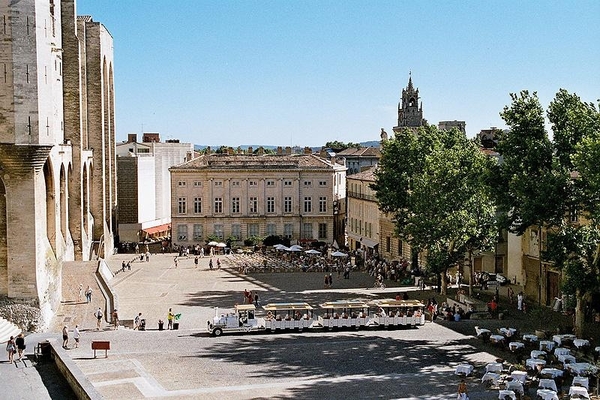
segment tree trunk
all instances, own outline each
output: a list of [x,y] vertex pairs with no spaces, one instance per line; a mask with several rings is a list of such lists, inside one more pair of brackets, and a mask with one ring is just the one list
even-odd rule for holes
[[575,329],[575,333],[578,337],[582,337],[583,332],[584,318],[584,299],[579,289],[576,292],[576,301],[574,329]]
[[473,256],[472,251],[470,248],[468,255],[469,253],[469,288],[468,293],[470,297],[473,297],[473,281],[474,277],[473,270]]
[[447,274],[445,270],[444,272],[440,273],[439,276],[441,279],[441,285],[439,285],[440,289],[439,293],[443,296],[446,296],[447,294]]

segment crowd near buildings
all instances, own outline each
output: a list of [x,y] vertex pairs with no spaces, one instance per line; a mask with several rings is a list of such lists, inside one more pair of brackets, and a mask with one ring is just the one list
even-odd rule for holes
[[[111,256],[121,243],[149,243],[157,241],[193,247],[213,238],[241,247],[246,239],[280,236],[294,244],[308,244],[315,241],[389,261],[407,261],[420,266],[425,260],[394,234],[394,220],[380,211],[371,185],[380,152],[376,146],[333,152],[327,149],[295,151],[289,147],[268,151],[261,147],[196,151],[193,144],[170,140],[162,143],[159,133],[142,132],[141,143],[133,133],[123,143],[116,143],[113,46],[113,38],[107,29],[89,16],[76,16],[75,0],[19,1],[1,0],[0,11],[3,21],[0,57],[4,73],[0,81],[0,259],[0,296],[35,301],[47,318],[55,312],[61,300],[61,267],[68,262],[90,262]],[[546,303],[558,293],[558,276],[549,265],[539,269],[540,240],[533,231],[521,237],[503,234],[493,252],[478,254],[473,261],[475,270],[503,273]],[[410,79],[402,91],[394,133],[426,124],[418,89]],[[457,128],[465,132],[465,121],[440,121],[440,129]],[[482,143],[494,143],[494,128],[481,133]],[[387,132],[382,128],[379,140],[389,140]]]

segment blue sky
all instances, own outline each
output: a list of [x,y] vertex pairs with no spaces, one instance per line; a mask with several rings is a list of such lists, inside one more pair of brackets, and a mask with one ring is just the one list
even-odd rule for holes
[[498,113],[510,102],[509,93],[525,89],[537,92],[545,108],[560,88],[576,93],[585,101],[596,102],[600,95],[600,1],[566,1],[272,1],[182,0],[171,2],[148,0],[77,0],[77,15],[89,15],[106,26],[114,38],[117,141],[125,140],[128,133],[159,132],[162,139],[178,139],[196,144],[237,146],[247,144],[318,146],[332,140],[359,142],[379,139],[380,127],[390,132],[397,122],[397,106],[411,70],[414,85],[419,88],[426,120],[436,124],[441,120],[465,120],[469,137],[491,126],[505,127]]

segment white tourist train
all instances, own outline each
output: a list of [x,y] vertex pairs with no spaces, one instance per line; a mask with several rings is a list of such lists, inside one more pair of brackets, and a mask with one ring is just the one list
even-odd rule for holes
[[262,307],[266,315],[259,317],[255,316],[257,311],[254,304],[247,304],[235,305],[234,309],[220,314],[219,308],[215,308],[215,316],[212,321],[207,321],[207,330],[211,335],[218,336],[224,333],[276,332],[285,331],[291,331],[349,329],[374,328],[391,328],[416,327],[425,323],[424,304],[416,300],[379,299],[368,302],[357,300],[345,300],[325,302],[319,306],[319,315],[315,314],[314,309],[310,304],[301,302],[293,303],[270,303]]

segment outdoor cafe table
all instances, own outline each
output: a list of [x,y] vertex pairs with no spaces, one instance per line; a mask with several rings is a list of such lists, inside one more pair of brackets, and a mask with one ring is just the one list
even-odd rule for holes
[[527,359],[526,361],[526,365],[528,369],[536,369],[537,366],[544,366],[546,365],[546,361],[542,359]]
[[543,378],[539,380],[539,382],[538,387],[542,389],[550,389],[556,392],[558,391],[556,383],[554,380],[555,379],[543,379]]
[[574,341],[573,339],[573,344],[578,348],[584,347],[585,346],[589,346],[590,344],[589,340],[583,339],[575,339]]
[[573,356],[569,354],[561,354],[557,356],[558,361],[563,363],[564,364],[576,363],[576,358]]
[[491,372],[487,372],[483,375],[482,379],[482,383],[487,382],[485,381],[490,381],[494,384],[498,384],[498,382],[500,379],[501,375],[497,373]]
[[461,364],[456,367],[455,375],[459,375],[463,374],[467,376],[471,374],[473,372],[474,368],[472,365],[468,364]]
[[541,350],[552,351],[554,347],[554,342],[552,341],[543,340],[539,342],[539,350]]
[[505,336],[497,335],[491,335],[490,337],[490,341],[494,343],[496,343],[503,342],[505,338],[503,337]]
[[571,396],[575,395],[587,398],[589,398],[589,395],[587,389],[581,386],[571,386],[569,390],[569,396]]
[[514,391],[510,390],[499,390],[499,393],[498,398],[502,400],[506,399],[508,397],[511,399],[516,400],[516,396]]
[[501,372],[503,369],[503,364],[501,363],[488,363],[485,368],[486,372]]
[[576,336],[572,334],[564,334],[560,335],[554,335],[553,337],[553,341],[557,343],[560,346],[562,343],[562,341],[572,341],[576,339]]
[[570,354],[570,350],[566,348],[559,347],[554,349],[554,355],[557,356],[564,354]]
[[539,397],[543,400],[559,400],[559,398],[556,391],[551,390],[547,389],[538,389],[536,394]]
[[514,371],[511,373],[511,377],[515,380],[517,380],[524,384],[526,381],[527,377],[527,373],[524,371]]
[[552,378],[555,378],[559,376],[563,376],[564,372],[565,371],[555,368],[544,368],[540,371],[540,375],[544,376],[548,376]]
[[567,368],[571,371],[577,375],[582,375],[584,376],[588,374],[594,374],[596,373],[598,369],[593,365],[589,363],[574,363],[570,364],[567,364],[566,367]]
[[589,379],[588,377],[574,376],[573,379],[572,386],[580,386],[584,387],[589,390]]
[[545,351],[539,350],[532,350],[530,354],[530,358],[534,358],[545,357],[547,356],[547,353]]
[[538,337],[536,335],[532,334],[524,334],[522,337],[523,340],[529,342],[536,342],[538,341]]
[[504,336],[509,337],[513,336],[516,332],[517,330],[514,328],[503,328],[503,327],[499,329],[499,332]]
[[512,381],[507,381],[506,383],[505,390],[511,390],[518,393],[522,395],[524,394],[524,389],[523,384],[519,381],[514,380]]
[[524,343],[520,342],[510,342],[509,345],[509,349],[512,351],[514,351],[520,348],[524,348]]

